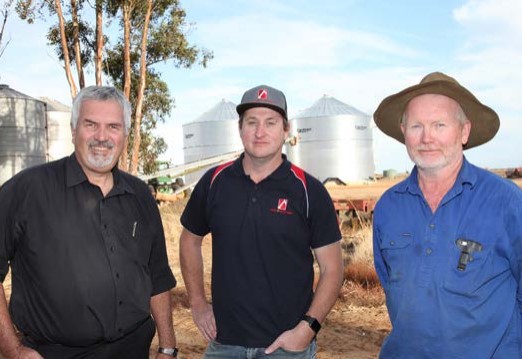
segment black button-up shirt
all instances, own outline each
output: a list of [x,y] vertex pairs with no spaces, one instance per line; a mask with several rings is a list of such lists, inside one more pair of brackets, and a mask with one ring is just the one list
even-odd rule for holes
[[74,154],[58,161],[25,170],[4,184],[0,191],[0,280],[4,280],[10,264],[12,272],[12,294],[10,304],[10,312],[14,323],[21,332],[38,342],[63,344],[73,346],[84,346],[103,341],[112,341],[121,337],[150,315],[150,297],[174,287],[176,283],[168,262],[161,218],[156,204],[145,182],[113,168],[114,186],[105,198],[98,187],[89,183]]

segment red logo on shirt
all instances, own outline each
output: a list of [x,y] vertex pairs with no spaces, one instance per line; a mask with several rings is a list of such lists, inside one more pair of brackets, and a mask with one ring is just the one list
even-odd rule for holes
[[277,207],[278,211],[286,211],[288,202],[288,199],[279,199],[278,201],[278,205]]
[[271,212],[284,214],[288,215],[292,215],[293,213],[292,211],[288,210],[287,209],[289,200],[285,198],[279,198],[278,201],[277,208],[274,208],[270,209]]
[[258,90],[257,98],[260,99],[264,100],[268,99],[268,91],[265,89],[262,89]]

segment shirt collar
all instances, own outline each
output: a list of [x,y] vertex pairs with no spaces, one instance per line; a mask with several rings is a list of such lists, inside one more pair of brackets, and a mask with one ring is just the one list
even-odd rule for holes
[[[66,186],[71,187],[75,186],[83,182],[88,182],[88,180],[76,157],[76,156],[74,151],[69,157],[66,162]],[[114,185],[111,191],[110,190],[110,195],[115,194],[122,194],[126,192],[130,193],[134,193],[134,191],[128,182],[126,178],[122,174],[120,170],[115,166],[111,171],[113,175]]]
[[[282,179],[288,175],[291,167],[291,163],[287,160],[287,156],[285,154],[281,154],[283,161],[278,168],[267,177],[273,179]],[[235,160],[232,166],[235,174],[238,175],[246,176],[243,166],[244,151],[237,160]]]
[[[477,178],[477,174],[472,164],[470,164],[464,156],[462,165],[456,180],[454,184],[449,192],[461,193],[464,184],[469,184],[472,189],[476,182]],[[420,195],[421,191],[418,182],[418,170],[416,165],[413,169],[409,177],[397,185],[394,192],[403,193],[408,192],[415,195],[416,194]]]

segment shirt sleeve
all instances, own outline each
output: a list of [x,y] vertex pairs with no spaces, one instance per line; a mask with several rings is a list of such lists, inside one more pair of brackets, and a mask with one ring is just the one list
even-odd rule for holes
[[156,228],[155,235],[153,239],[152,247],[149,262],[149,267],[151,272],[152,290],[152,296],[167,291],[176,286],[176,280],[169,265],[166,247],[166,242],[160,213],[158,207],[155,202],[153,197],[147,189],[142,196],[147,197],[142,200],[147,201],[150,212],[153,227]]
[[507,204],[504,207],[506,211],[504,227],[510,240],[513,250],[511,254],[511,266],[514,277],[518,284],[517,291],[517,300],[520,311],[522,315],[522,191],[518,188],[513,188],[514,192]]
[[210,182],[214,169],[211,169],[202,177],[196,185],[186,206],[181,216],[180,221],[184,228],[199,236],[204,236],[210,232],[209,225],[207,219],[207,203],[210,187]]
[[380,281],[382,286],[384,287],[388,281],[388,274],[380,246],[381,240],[381,234],[380,225],[382,207],[383,207],[386,200],[386,194],[377,202],[374,212],[373,221],[373,231],[372,235],[373,239],[373,247],[374,263],[375,269]]
[[23,234],[22,223],[16,219],[17,208],[17,204],[23,202],[24,198],[17,198],[18,187],[17,184],[17,178],[13,178],[5,183],[0,189],[0,282],[3,282],[9,270],[9,261],[13,258],[16,251],[16,245]]

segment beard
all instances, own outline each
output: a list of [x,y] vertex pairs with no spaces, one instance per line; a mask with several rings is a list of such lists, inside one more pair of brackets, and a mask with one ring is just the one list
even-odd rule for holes
[[[88,142],[89,151],[87,157],[88,162],[89,161],[90,165],[96,168],[103,168],[113,164],[113,162],[115,159],[115,152],[111,150],[115,147],[113,142],[109,140],[103,141],[92,140]],[[106,154],[98,153],[96,152],[96,148],[105,148],[109,150]]]
[[436,158],[432,157],[432,158],[423,156],[421,150],[424,148],[419,147],[412,151],[408,151],[409,157],[416,165],[419,168],[426,171],[437,171],[442,169],[459,160],[462,152],[457,149],[451,149],[448,151],[441,151]]

